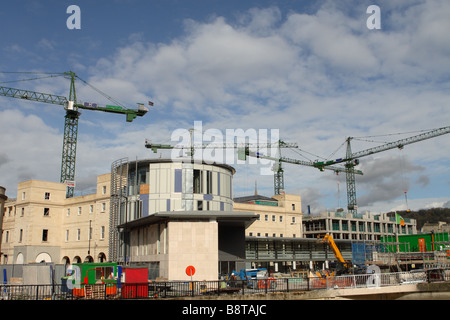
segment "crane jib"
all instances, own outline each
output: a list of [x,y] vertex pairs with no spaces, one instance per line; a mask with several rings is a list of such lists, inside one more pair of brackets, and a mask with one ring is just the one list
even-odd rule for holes
[[0,87],[0,95],[3,96],[22,99],[33,101],[63,105],[67,103],[66,97],[57,95],[47,94],[33,91],[4,87]]

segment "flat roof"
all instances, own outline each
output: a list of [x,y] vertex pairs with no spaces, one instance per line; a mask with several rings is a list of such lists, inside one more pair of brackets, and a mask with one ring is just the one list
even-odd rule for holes
[[193,159],[190,157],[185,157],[181,158],[182,157],[173,159],[165,158],[152,158],[132,160],[128,161],[128,165],[129,165],[131,170],[133,169],[137,162],[138,165],[143,164],[148,164],[169,163],[178,163],[195,164],[199,164],[216,166],[224,168],[230,171],[231,171],[234,175],[236,171],[235,168],[227,164],[222,163],[205,161]]
[[240,224],[247,227],[260,217],[258,214],[251,212],[225,211],[212,211],[204,210],[202,211],[167,211],[154,213],[149,215],[117,226],[119,228],[124,228],[129,229],[156,223],[167,220],[209,220],[214,219],[218,222],[229,224]]

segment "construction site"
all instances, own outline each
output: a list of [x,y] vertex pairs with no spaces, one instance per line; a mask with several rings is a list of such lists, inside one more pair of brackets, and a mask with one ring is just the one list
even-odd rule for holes
[[[57,74],[71,80],[69,97],[0,86],[0,96],[63,106],[66,110],[60,182],[29,180],[18,183],[17,199],[6,198],[4,187],[0,189],[1,211],[1,266],[3,279],[1,290],[3,299],[41,299],[193,297],[227,294],[240,295],[330,289],[363,288],[450,281],[450,242],[447,233],[417,233],[416,220],[398,215],[358,213],[355,175],[364,175],[357,167],[360,158],[437,137],[450,132],[450,127],[439,128],[357,152],[352,151],[351,138],[347,139],[345,157],[324,161],[308,161],[282,157],[283,148],[298,148],[297,144],[279,140],[267,143],[239,142],[224,144],[195,144],[192,130],[189,144],[180,146],[158,144],[145,140],[144,147],[150,151],[180,149],[185,151],[181,158],[111,159],[111,172],[98,176],[95,194],[78,196],[74,195],[78,123],[81,110],[97,111],[125,115],[127,123],[146,115],[148,108],[139,103],[137,109],[77,101],[75,79],[87,83],[72,72]],[[313,216],[302,212],[302,196],[286,193],[283,164],[305,166],[321,171],[329,170],[346,174],[347,194],[347,209]],[[271,198],[257,194],[244,197],[233,197],[233,180],[236,170],[232,165],[199,159],[196,154],[206,148],[235,151],[242,162],[254,158],[273,161],[274,191]],[[277,152],[276,158],[260,151],[274,148]]]

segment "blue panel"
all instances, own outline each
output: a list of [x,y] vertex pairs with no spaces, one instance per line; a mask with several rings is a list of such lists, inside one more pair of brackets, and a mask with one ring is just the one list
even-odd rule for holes
[[167,199],[166,202],[166,211],[170,211],[171,204],[170,199]]
[[220,195],[220,172],[217,172],[217,176],[218,186],[218,195]]
[[224,211],[224,202],[220,202],[220,211]]
[[357,265],[365,265],[366,245],[365,243],[352,243],[352,262]]
[[182,192],[182,169],[175,169],[175,175],[174,188],[174,192]]
[[203,197],[204,200],[209,200],[209,201],[213,200],[213,196],[210,194],[204,194]]
[[148,216],[149,214],[149,195],[147,194],[141,194],[140,196],[140,200],[142,200],[142,216]]

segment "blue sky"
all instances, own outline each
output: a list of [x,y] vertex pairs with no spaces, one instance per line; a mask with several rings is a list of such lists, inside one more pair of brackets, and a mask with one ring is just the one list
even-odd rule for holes
[[[449,126],[450,48],[449,28],[450,3],[444,0],[424,1],[221,1],[174,1],[117,0],[113,1],[20,1],[4,3],[0,10],[0,27],[3,31],[0,49],[0,71],[76,72],[81,78],[129,107],[152,99],[155,105],[144,118],[139,118],[129,125],[122,116],[84,110],[80,118],[76,173],[78,194],[92,192],[96,175],[109,172],[111,163],[118,158],[145,158],[161,156],[143,148],[146,137],[156,143],[176,143],[170,139],[176,129],[190,129],[195,121],[202,121],[204,130],[214,129],[225,134],[226,129],[278,130],[281,140],[298,143],[303,152],[283,149],[283,156],[312,160],[345,155],[345,148],[339,148],[347,137],[377,137],[353,141],[353,151],[360,151],[377,145],[366,140],[387,142],[403,138],[409,135],[382,135],[407,132],[412,135],[421,130]],[[403,190],[408,190],[408,207],[414,209],[450,205],[449,135],[360,159],[364,177],[357,177],[357,194],[360,211],[382,212],[406,207]],[[14,198],[18,182],[30,179],[59,181],[64,111],[62,107],[0,97],[0,185],[7,187],[7,195]],[[302,195],[304,209],[309,204],[314,212],[346,205],[345,176],[284,163],[286,192]],[[256,180],[259,193],[269,196],[273,194],[273,177],[259,174],[264,164],[235,165],[234,187],[236,196],[252,194]],[[68,96],[69,81],[61,78],[21,82],[5,82],[25,77],[0,73],[0,85]],[[81,8],[81,30],[68,30],[66,8],[74,3]],[[381,30],[369,30],[366,25],[368,5],[377,4],[381,11]],[[101,96],[78,81],[78,100],[109,103]]]

